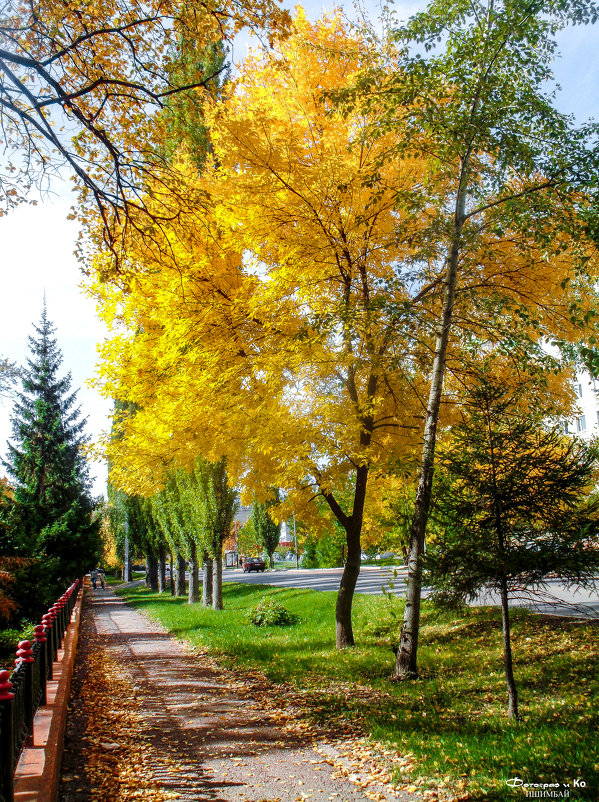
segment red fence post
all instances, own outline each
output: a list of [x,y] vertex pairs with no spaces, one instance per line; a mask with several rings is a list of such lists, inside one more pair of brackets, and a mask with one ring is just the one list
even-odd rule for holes
[[53,673],[54,647],[53,624],[53,620],[50,613],[46,613],[42,618],[42,623],[45,627],[47,631],[47,644],[48,666],[48,679],[53,679]]
[[46,632],[46,627],[42,624],[35,626],[35,639],[40,645],[40,682],[41,690],[40,705],[47,705],[47,695],[46,691],[47,677],[48,655]]

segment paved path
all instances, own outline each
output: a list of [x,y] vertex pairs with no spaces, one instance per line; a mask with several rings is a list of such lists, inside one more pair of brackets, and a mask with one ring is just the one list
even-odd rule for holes
[[[85,707],[85,681],[80,681],[73,702],[73,719],[67,738],[67,751],[61,795],[62,802],[77,802],[88,799],[114,802],[114,791],[94,790],[94,776],[81,776],[86,770],[85,750],[94,748],[114,751],[112,771],[117,769],[119,751],[131,761],[149,759],[156,797],[148,791],[143,799],[209,800],[213,802],[283,802],[308,799],[318,802],[364,802],[368,800],[413,799],[410,795],[393,792],[388,785],[367,783],[365,788],[358,787],[364,776],[349,780],[350,767],[343,771],[342,761],[334,744],[317,743],[312,732],[302,738],[301,728],[283,727],[252,698],[252,688],[235,681],[236,675],[219,668],[209,656],[193,655],[159,626],[124,603],[109,589],[88,594],[82,632],[84,663],[75,671],[86,673],[85,660],[96,659],[89,646],[100,643],[105,660],[120,667],[110,695],[100,704],[114,706],[117,713],[113,731],[94,734],[92,721],[77,721],[77,716]],[[120,716],[131,715],[131,726],[123,733],[118,724],[118,707],[127,703],[128,687],[137,708]],[[142,719],[144,736],[143,750],[131,745],[133,721]]]

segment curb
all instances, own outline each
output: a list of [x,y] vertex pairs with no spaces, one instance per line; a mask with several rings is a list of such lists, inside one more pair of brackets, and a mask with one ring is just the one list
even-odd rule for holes
[[47,704],[39,708],[34,719],[34,746],[24,748],[15,772],[14,802],[56,802],[58,797],[61,763],[66,725],[67,711],[79,633],[84,586],[79,594],[62,647],[58,652],[57,660],[53,665],[53,679],[47,682]]

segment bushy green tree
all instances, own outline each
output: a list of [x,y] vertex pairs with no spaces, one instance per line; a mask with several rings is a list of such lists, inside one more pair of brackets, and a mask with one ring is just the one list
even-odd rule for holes
[[76,404],[76,393],[71,391],[71,375],[59,376],[62,356],[44,305],[41,320],[29,342],[31,356],[21,374],[23,389],[16,397],[12,421],[14,438],[9,442],[7,460],[3,463],[12,478],[12,492],[2,505],[4,545],[10,535],[10,547],[14,554],[41,559],[46,589],[39,592],[41,606],[65,584],[86,572],[99,557],[101,549],[98,521],[93,519],[93,507],[88,470],[82,451],[86,439],[83,433],[85,423]]
[[530,401],[534,394],[530,385],[522,384],[515,390],[483,374],[470,392],[463,421],[452,428],[450,440],[444,444],[438,464],[434,497],[437,532],[424,561],[427,580],[434,589],[433,597],[443,603],[456,605],[471,600],[483,589],[495,591],[501,600],[505,673],[508,690],[508,712],[511,717],[518,717],[518,696],[513,672],[509,604],[514,595],[542,590],[547,576],[558,576],[571,585],[593,585],[599,565],[599,500],[592,495],[597,478],[599,450],[596,443],[588,444],[563,434],[563,427],[549,424],[541,409],[534,410]]

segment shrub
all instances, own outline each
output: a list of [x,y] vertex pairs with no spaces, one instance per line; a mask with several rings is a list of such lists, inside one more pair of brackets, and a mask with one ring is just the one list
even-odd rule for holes
[[286,626],[294,624],[299,620],[298,616],[288,610],[274,599],[265,597],[248,613],[248,617],[251,623],[257,626]]
[[0,630],[0,669],[7,669],[12,672],[15,652],[20,641],[25,640],[33,641],[34,637],[34,625],[28,622],[24,622],[22,628],[8,628]]

